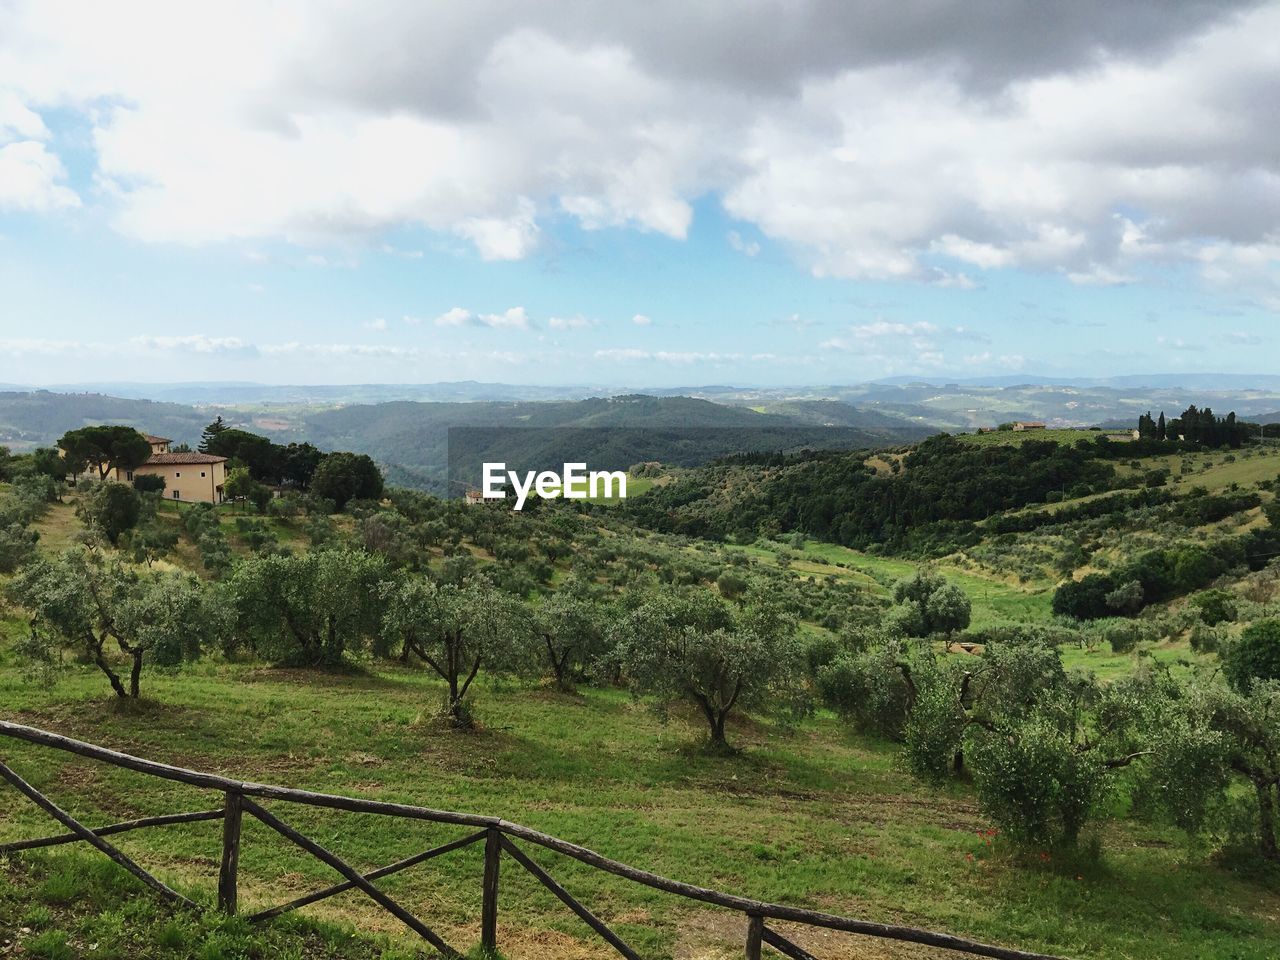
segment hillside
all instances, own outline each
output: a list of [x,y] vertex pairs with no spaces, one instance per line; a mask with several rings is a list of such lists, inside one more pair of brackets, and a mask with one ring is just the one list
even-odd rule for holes
[[[993,800],[982,725],[904,705],[903,662],[921,691],[967,689],[981,723],[1011,722],[1009,743],[1053,719],[1058,701],[1090,726],[1130,703],[1161,711],[1196,698],[1162,699],[1160,684],[1196,684],[1197,695],[1225,696],[1218,654],[1277,611],[1280,585],[1266,556],[1252,570],[1244,547],[1227,566],[1205,565],[1228,546],[1267,541],[1280,449],[1252,447],[1108,460],[1070,444],[1030,440],[1009,447],[940,436],[871,468],[863,452],[751,456],[669,474],[624,506],[536,504],[521,514],[393,489],[386,500],[330,516],[293,497],[258,515],[247,505],[206,510],[163,501],[102,560],[126,564],[116,589],[165,582],[183,603],[209,604],[173,661],[148,660],[137,700],[109,696],[102,669],[70,645],[34,661],[29,614],[12,600],[0,620],[0,698],[7,718],[169,762],[248,779],[504,817],[674,878],[764,899],[934,929],[1076,958],[1164,960],[1173,942],[1208,960],[1269,957],[1276,936],[1274,870],[1249,850],[1239,780],[1208,806],[1216,818],[1181,828],[1150,796],[1161,767],[1120,768],[1092,801],[1080,846],[1015,839],[1024,809]],[[81,851],[0,860],[0,918],[16,917],[47,942],[184,959],[309,945],[315,956],[416,956],[414,944],[369,901],[351,896],[306,908],[308,924],[253,927],[257,945],[211,918],[166,917],[152,905],[112,922],[113,899],[95,902],[109,874]],[[736,643],[764,602],[795,618],[791,668],[727,716],[727,750],[707,746],[708,721],[690,700],[642,684],[642,665],[621,653],[638,609],[696,596],[722,605]],[[647,957],[733,957],[743,933],[732,919],[540,852],[535,859]],[[414,631],[436,615],[397,591],[409,584],[471,599],[448,615],[474,626],[496,616],[508,638],[539,624],[521,662],[485,661],[456,730],[446,681],[382,618],[388,604],[409,603]],[[7,763],[94,824],[205,806],[209,799],[30,746],[5,744]],[[509,860],[503,872],[500,941],[508,956],[605,957],[608,950]],[[385,880],[385,889],[459,946],[477,941],[478,847]],[[1126,569],[1156,551],[1178,558],[1168,569],[1200,581],[1096,620],[1053,616],[1061,585]],[[358,817],[290,808],[287,819],[365,870],[454,838],[428,826],[392,830]],[[12,464],[13,485],[0,485],[0,520],[30,515],[35,547],[0,584],[10,598],[29,570],[86,540],[85,490],[39,506]],[[240,870],[244,907],[261,908],[331,883],[332,873],[259,826],[249,828]],[[122,844],[168,882],[208,905],[220,847],[216,825],[134,832]],[[943,636],[922,623],[902,584],[924,584],[938,575],[965,600],[964,624]],[[48,829],[31,805],[0,804],[0,842]],[[1136,755],[1178,747],[1130,719],[1111,748]],[[333,658],[303,645],[296,618],[340,627],[344,645]],[[856,939],[787,929],[817,956],[863,957]],[[620,416],[607,401],[592,407],[596,423]],[[108,646],[107,664],[124,671],[129,660]],[[562,676],[549,666],[562,649],[570,660]],[[905,947],[892,956],[945,957]],[[831,542],[847,532],[863,549]]]
[[131,426],[138,430],[168,437],[178,443],[196,443],[209,416],[191,407],[176,403],[116,397],[93,393],[61,393],[46,391],[0,393],[0,444],[16,451],[28,450],[40,446],[50,446],[67,431],[92,424],[109,423]]
[[[639,395],[578,401],[454,404],[403,402],[353,406],[307,414],[297,429],[275,434],[283,439],[304,436],[323,448],[349,449],[370,455],[389,466],[392,482],[442,493],[450,428],[470,428],[466,459],[474,465],[486,460],[545,465],[580,459],[597,469],[625,469],[636,462],[659,461],[679,466],[699,465],[721,455],[748,450],[830,447],[849,449],[890,445],[918,438],[924,431],[874,416],[870,425],[854,414],[845,416],[854,423],[817,421],[813,418],[766,413],[690,398]],[[506,432],[486,435],[475,431],[489,429]],[[541,437],[529,431],[549,431]],[[619,440],[621,429],[630,432]]]
[[[930,430],[840,404],[821,405],[821,415],[805,404],[788,413],[771,414],[687,397],[633,396],[571,400],[442,402],[394,401],[337,406],[319,388],[305,399],[281,405],[199,408],[176,403],[44,391],[0,394],[0,444],[17,451],[53,445],[64,432],[92,422],[120,423],[195,446],[205,425],[219,414],[232,426],[245,426],[284,441],[310,442],[325,450],[341,449],[370,455],[383,465],[393,483],[443,494],[447,487],[450,428],[505,430],[504,434],[469,434],[468,461],[501,460],[541,465],[586,459],[597,469],[624,469],[639,461],[660,461],[680,466],[699,465],[717,456],[746,450],[818,448],[855,449],[905,443],[929,434]],[[467,397],[484,394],[441,384],[439,392]],[[527,431],[576,431],[532,437]],[[477,483],[478,468],[471,470],[468,486]]]

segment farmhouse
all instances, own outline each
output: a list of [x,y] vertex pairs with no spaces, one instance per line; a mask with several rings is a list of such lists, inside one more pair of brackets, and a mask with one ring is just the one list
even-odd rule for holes
[[1042,430],[1046,429],[1046,423],[1037,421],[1016,421],[1013,426],[1013,430],[1018,431]]
[[131,483],[137,476],[150,475],[162,477],[165,482],[164,496],[169,499],[197,502],[218,503],[222,501],[226,472],[225,466],[227,458],[196,452],[170,452],[171,439],[144,434],[152,448],[151,457],[144,463],[130,471],[118,469],[112,470],[112,478],[118,481]]

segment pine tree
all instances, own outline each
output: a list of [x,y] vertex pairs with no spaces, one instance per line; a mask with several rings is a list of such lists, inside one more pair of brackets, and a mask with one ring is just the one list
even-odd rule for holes
[[215,420],[204,429],[199,447],[200,452],[209,453],[212,445],[219,435],[229,429],[221,415],[218,415]]

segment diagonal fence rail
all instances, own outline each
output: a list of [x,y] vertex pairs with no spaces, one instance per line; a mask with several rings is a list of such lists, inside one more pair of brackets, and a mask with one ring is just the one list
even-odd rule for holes
[[[237,881],[243,816],[247,813],[341,875],[342,881],[280,905],[245,916],[251,922],[260,922],[356,888],[450,959],[462,954],[416,916],[376,886],[374,881],[471,845],[484,842],[480,943],[483,950],[496,953],[500,864],[504,853],[543,885],[626,960],[641,960],[641,955],[539,865],[516,841],[550,850],[601,871],[682,898],[721,907],[741,914],[745,919],[743,946],[747,960],[762,960],[766,948],[792,960],[818,960],[768,924],[772,921],[834,930],[884,940],[918,944],[996,960],[1062,960],[1054,956],[983,943],[940,932],[857,919],[738,896],[673,880],[611,859],[581,846],[504,819],[243,781],[148,760],[36,728],[0,721],[1,736],[55,749],[147,775],[221,793],[221,808],[141,818],[96,828],[86,827],[0,761],[0,777],[63,826],[67,833],[0,844],[0,854],[78,842],[89,843],[175,906],[194,909],[198,905],[154,876],[105,838],[134,830],[215,820],[222,820],[222,846],[217,899],[219,909],[232,915],[238,912]],[[263,806],[259,801],[272,801],[472,828],[466,835],[364,874]]]

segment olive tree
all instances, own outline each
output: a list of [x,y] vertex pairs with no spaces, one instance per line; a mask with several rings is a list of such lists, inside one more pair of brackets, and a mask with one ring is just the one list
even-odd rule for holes
[[971,602],[961,589],[941,576],[929,570],[920,570],[912,578],[898,582],[894,589],[895,608],[890,617],[905,636],[924,637],[942,636],[948,651],[954,634],[967,628],[971,619]]
[[637,692],[653,694],[664,704],[683,699],[697,708],[707,721],[710,747],[721,751],[728,748],[725,730],[727,717],[737,708],[794,706],[799,700],[805,672],[804,646],[798,641],[796,621],[762,598],[751,598],[737,611],[705,590],[655,593],[636,606],[617,626],[614,654],[624,674],[631,680]]
[[446,713],[454,727],[467,728],[473,723],[465,697],[482,669],[490,673],[520,673],[536,662],[528,611],[518,600],[476,580],[441,584],[419,577],[408,576],[396,581],[383,582],[379,594],[383,605],[382,624],[385,642],[398,640],[408,652],[418,657],[447,683]]
[[346,650],[360,646],[376,635],[379,625],[377,587],[388,571],[385,559],[359,551],[322,549],[301,554],[253,557],[238,564],[225,586],[235,605],[240,634],[259,653],[278,662],[304,666],[333,666],[344,662]]
[[544,648],[547,666],[557,687],[571,692],[575,680],[580,679],[602,658],[606,649],[608,631],[604,606],[571,585],[547,597],[532,613],[533,627]]
[[991,710],[971,713],[966,729],[965,745],[982,809],[1014,843],[1030,847],[1074,848],[1084,826],[1097,809],[1114,774],[1152,753],[1143,740],[1149,729],[1143,722],[1141,690],[1122,680],[1103,688],[1092,676],[1068,675],[1048,689],[1027,688],[1011,699],[998,700]]
[[[140,678],[147,657],[160,664],[171,665],[198,656],[203,646],[227,627],[227,620],[212,594],[194,576],[177,573],[137,574],[114,557],[106,558],[94,551],[73,548],[58,556],[33,561],[9,585],[9,598],[29,614],[31,635],[24,646],[28,655],[50,661],[56,648],[66,646],[75,649],[104,673],[118,698],[139,698]],[[112,641],[129,666],[127,687],[108,648]]]
[[1189,830],[1199,829],[1211,808],[1225,804],[1231,782],[1244,786],[1250,799],[1252,826],[1261,857],[1280,862],[1277,819],[1280,805],[1280,681],[1256,679],[1243,692],[1206,679],[1193,682],[1177,699],[1178,715],[1160,725],[1152,772],[1155,796],[1176,798],[1175,821]]
[[142,512],[142,501],[137,491],[129,485],[109,481],[97,484],[81,499],[76,508],[77,516],[90,528],[97,531],[113,546],[117,545],[122,534],[137,525]]

